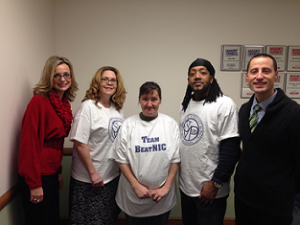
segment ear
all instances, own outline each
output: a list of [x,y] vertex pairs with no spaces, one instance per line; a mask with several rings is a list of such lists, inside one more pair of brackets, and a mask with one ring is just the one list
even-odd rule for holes
[[210,79],[210,84],[212,84],[212,83],[214,79],[214,78],[211,74]]
[[246,81],[248,84],[248,72],[244,73],[246,74]]

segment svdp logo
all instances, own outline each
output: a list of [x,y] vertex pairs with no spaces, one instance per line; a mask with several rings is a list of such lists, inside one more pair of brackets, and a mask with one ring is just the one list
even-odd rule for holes
[[202,122],[198,116],[194,114],[188,114],[184,119],[182,123],[181,134],[182,143],[188,146],[196,144],[199,140],[200,141],[203,135],[203,126]]
[[109,138],[113,143],[118,134],[118,132],[123,122],[123,119],[122,118],[114,117],[109,120],[108,129]]

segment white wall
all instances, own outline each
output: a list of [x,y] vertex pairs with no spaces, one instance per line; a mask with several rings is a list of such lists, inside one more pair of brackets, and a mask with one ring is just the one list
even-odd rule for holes
[[74,64],[76,74],[80,90],[77,98],[72,105],[74,109],[78,107],[83,97],[92,77],[98,68],[105,65],[117,66],[124,78],[128,92],[127,101],[124,108],[127,117],[140,111],[137,99],[139,85],[148,80],[154,80],[162,86],[163,101],[160,110],[179,120],[179,105],[185,93],[188,66],[196,57],[203,57],[209,59],[214,65],[217,71],[216,76],[224,93],[232,97],[238,106],[247,101],[240,98],[241,77],[240,72],[220,72],[220,53],[222,44],[262,44],[299,45],[300,29],[299,30],[300,17],[299,10],[300,2],[296,0],[281,1],[277,0],[255,0],[251,1],[231,0],[227,1],[211,0],[190,0],[186,1],[172,0],[154,0],[150,1],[130,0],[101,1],[89,0],[84,1],[73,0],[55,1],[55,43],[56,53],[69,57]]
[[[24,112],[29,101],[32,96],[32,89],[38,81],[45,62],[50,55],[54,54],[54,3],[50,0],[0,0],[0,89],[1,93],[0,98],[1,106],[0,129],[0,141],[1,145],[0,152],[0,169],[1,173],[0,190],[0,197],[14,185],[17,183],[17,164],[18,150],[21,128],[21,122]],[[2,224],[19,224],[18,219],[23,216],[16,209],[15,198],[11,204],[1,211],[0,216],[1,225],[3,221],[10,221]],[[21,215],[12,219],[12,213]]]
[[[213,0],[142,0],[116,0],[112,1],[102,0],[0,0],[0,94],[1,105],[0,130],[1,143],[0,154],[0,169],[1,173],[0,196],[17,182],[17,160],[21,119],[32,94],[32,89],[39,79],[41,71],[47,58],[54,54],[68,57],[73,64],[80,90],[72,106],[74,111],[79,105],[92,77],[97,69],[105,65],[112,65],[119,69],[124,79],[128,92],[124,109],[126,117],[139,112],[138,98],[138,88],[144,81],[151,80],[158,82],[162,89],[163,99],[160,110],[179,121],[179,105],[185,93],[188,66],[196,57],[204,57],[211,61],[217,70],[216,77],[224,93],[233,98],[238,107],[247,100],[240,98],[241,72],[220,72],[220,52],[222,44],[261,44],[300,45],[300,0],[229,0],[225,1]],[[227,217],[233,217],[233,202],[230,198]],[[0,222],[3,216],[5,209],[0,212]],[[70,147],[71,143],[67,142],[65,147]]]
[[[240,99],[241,85],[241,72],[220,72],[220,64],[221,44],[296,45],[300,45],[300,0],[288,0],[284,1],[276,0],[229,0],[225,1],[215,0],[153,0],[149,1],[131,0],[98,1],[92,0],[55,0],[55,53],[69,57],[74,65],[76,76],[80,90],[75,101],[72,105],[74,110],[78,107],[93,76],[97,69],[105,65],[112,65],[119,69],[124,79],[128,92],[124,110],[126,117],[139,112],[140,108],[138,104],[138,90],[141,84],[149,80],[157,81],[162,89],[162,102],[160,110],[179,121],[179,105],[183,98],[187,83],[187,70],[191,62],[198,57],[202,57],[211,61],[216,69],[216,77],[224,93],[232,98],[239,107],[248,99]],[[233,202],[233,194],[230,195],[226,217],[234,217]],[[178,204],[172,212],[171,216],[180,216],[180,208]],[[65,146],[69,147],[73,145],[67,142]]]

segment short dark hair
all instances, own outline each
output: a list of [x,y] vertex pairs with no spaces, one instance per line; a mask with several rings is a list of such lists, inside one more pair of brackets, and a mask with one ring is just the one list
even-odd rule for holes
[[140,88],[139,95],[139,99],[142,95],[151,93],[155,90],[157,90],[160,100],[161,98],[161,90],[160,86],[157,83],[149,81],[147,82],[145,82]]
[[249,67],[252,60],[255,58],[263,57],[272,59],[275,73],[278,69],[277,68],[277,64],[276,59],[272,56],[268,54],[264,53],[259,53],[261,54],[258,54],[252,57],[249,61],[247,65],[247,72],[249,71]]

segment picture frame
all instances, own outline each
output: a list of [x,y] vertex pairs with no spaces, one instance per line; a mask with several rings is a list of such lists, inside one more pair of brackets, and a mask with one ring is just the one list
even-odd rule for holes
[[300,98],[300,72],[298,73],[287,73],[286,76],[286,80],[285,91],[287,96],[291,98]]
[[288,46],[288,56],[287,71],[293,72],[294,71],[300,71],[300,46]]
[[263,45],[244,45],[243,56],[243,71],[246,71],[247,69],[247,65],[251,58],[256,55],[262,53],[264,53],[265,46]]
[[274,57],[277,63],[277,67],[278,71],[284,71],[286,69],[287,61],[287,46],[281,45],[267,45],[266,48],[265,52],[270,55]]
[[240,71],[241,69],[241,61],[242,49],[242,45],[222,45],[221,48],[221,71]]

